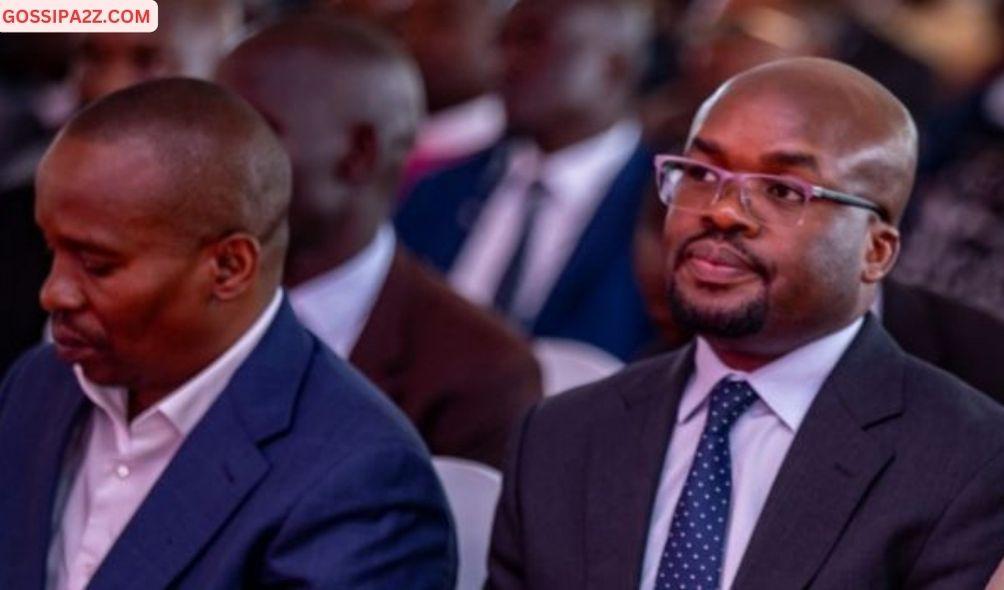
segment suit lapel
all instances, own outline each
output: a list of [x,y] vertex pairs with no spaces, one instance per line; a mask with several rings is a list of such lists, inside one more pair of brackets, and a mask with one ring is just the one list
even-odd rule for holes
[[158,590],[167,586],[195,559],[213,536],[229,519],[268,471],[269,464],[259,448],[260,444],[288,428],[299,389],[313,350],[313,341],[297,323],[287,303],[283,303],[276,318],[263,339],[235,375],[224,392],[189,436],[114,545],[88,587],[93,590]]
[[[91,407],[77,385],[75,378],[68,368],[62,366],[58,378],[37,383],[38,391],[21,391],[5,408],[5,416],[9,418],[0,434],[0,446],[7,449],[24,449],[19,453],[5,453],[0,461],[0,482],[21,482],[13,486],[6,486],[0,497],[0,551],[6,566],[16,573],[13,580],[0,577],[0,587],[40,587],[44,585],[47,557],[52,537],[54,512],[57,493],[63,472],[66,452],[72,436],[78,433],[87,409]],[[29,403],[13,405],[23,399]]]
[[737,588],[804,588],[822,565],[873,482],[894,457],[893,451],[868,434],[867,427],[901,414],[903,369],[901,354],[873,317],[869,317],[857,337],[821,389],[798,432],[776,478],[746,550],[733,586]]
[[[445,273],[452,267],[477,221],[486,203],[497,187],[507,170],[509,158],[509,144],[503,140],[483,155],[483,162],[477,165],[478,172],[473,183],[457,182],[452,186],[443,187],[447,190],[463,187],[463,192],[457,194],[454,201],[452,222],[445,225],[435,239],[446,246],[438,256],[433,256],[431,262]],[[437,216],[449,206],[448,200],[444,198],[438,203],[437,210],[432,213]]]
[[653,499],[657,488],[667,446],[670,440],[680,398],[692,368],[692,347],[668,357],[655,379],[639,381],[622,393],[623,408],[607,417],[595,428],[589,442],[589,459],[586,489],[586,558],[588,587],[600,590],[638,587]]
[[408,363],[405,353],[406,313],[410,296],[414,296],[410,289],[411,275],[409,265],[413,263],[398,245],[385,282],[379,293],[362,332],[350,355],[350,362],[375,383],[385,392],[399,391],[394,381],[406,371]]

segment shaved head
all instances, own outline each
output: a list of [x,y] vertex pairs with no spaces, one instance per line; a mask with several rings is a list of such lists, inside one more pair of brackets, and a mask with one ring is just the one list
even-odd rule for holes
[[412,147],[419,122],[424,112],[423,90],[417,67],[392,37],[378,29],[350,19],[322,14],[312,14],[287,18],[244,41],[222,62],[216,79],[245,98],[271,124],[290,153],[294,172],[291,212],[291,243],[286,282],[296,282],[335,265],[368,243],[389,214],[397,191],[404,163]]
[[52,315],[53,333],[65,359],[80,364],[86,376],[99,384],[126,387],[130,392],[130,414],[136,415],[170,393],[235,344],[277,296],[288,235],[286,220],[291,180],[290,163],[281,145],[260,115],[240,98],[215,84],[191,79],[169,78],[135,85],[102,98],[76,115],[61,131],[40,162],[36,179],[35,217],[53,253],[53,265],[39,296],[43,307]]
[[[824,146],[830,159],[825,175],[847,191],[864,197],[880,205],[893,221],[900,219],[913,185],[917,156],[917,129],[908,111],[900,101],[876,81],[855,69],[835,61],[818,58],[797,58],[777,61],[754,68],[729,80],[702,105],[694,121],[688,144],[692,144],[701,126],[716,113],[750,101],[751,97],[768,96],[788,109],[786,121],[770,123],[801,126],[814,144]],[[760,120],[750,120],[751,125],[763,124]]]
[[[280,230],[288,205],[291,177],[288,159],[281,145],[258,113],[239,97],[211,83],[189,79],[170,78],[137,85],[113,94],[81,111],[61,132],[50,148],[46,158],[68,143],[127,144],[150,152],[160,167],[166,190],[134,195],[186,239],[204,240],[218,237],[228,232],[243,231],[262,238],[285,238]],[[39,173],[46,173],[44,160]]]

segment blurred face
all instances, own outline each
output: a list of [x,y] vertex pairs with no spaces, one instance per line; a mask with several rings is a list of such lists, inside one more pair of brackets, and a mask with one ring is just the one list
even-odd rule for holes
[[[223,63],[217,78],[218,82],[234,91],[259,111],[281,140],[291,159],[293,175],[293,191],[290,205],[291,247],[295,250],[299,245],[322,243],[330,231],[332,219],[337,219],[345,213],[348,196],[343,183],[339,182],[336,169],[338,160],[346,149],[346,141],[333,122],[332,103],[325,100],[290,100],[290,96],[304,96],[317,88],[303,87],[305,79],[310,86],[312,77],[300,74],[326,67],[323,63],[309,64],[300,69],[284,66],[282,56],[250,54],[234,55]],[[308,58],[298,55],[301,66]]]
[[41,163],[37,183],[36,218],[53,252],[52,267],[40,295],[41,305],[51,314],[53,335],[58,353],[67,362],[78,363],[88,378],[100,384],[124,386],[133,390],[176,386],[200,368],[192,356],[214,339],[207,320],[212,293],[211,256],[194,238],[181,238],[161,212],[150,205],[151,198],[172,189],[166,174],[158,164],[155,150],[147,142],[129,141],[102,144],[66,136],[53,147]]
[[[732,338],[751,336],[794,339],[840,325],[854,318],[862,300],[862,275],[872,213],[815,199],[807,204],[801,223],[789,226],[766,225],[751,217],[740,202],[735,186],[726,185],[719,201],[700,210],[683,210],[670,206],[664,224],[670,302],[674,318],[690,329],[705,335]],[[788,100],[773,93],[759,92],[721,98],[696,125],[686,155],[730,170],[788,175],[825,187],[840,189],[834,150],[839,149],[839,138],[834,132],[840,121],[835,114],[812,108],[811,101]]]
[[596,40],[602,28],[602,14],[589,6],[579,7],[572,3],[546,5],[538,0],[524,0],[516,5],[504,25],[501,41],[503,53],[503,67],[502,92],[511,126],[517,132],[533,134],[536,130],[564,121],[581,118],[582,113],[589,113],[597,109],[597,100],[609,86],[609,52]]
[[493,86],[499,64],[497,48],[495,44],[496,24],[486,0],[416,0],[398,22],[398,30],[419,66],[425,82],[429,108],[433,111],[455,105],[478,96]]
[[76,73],[80,98],[85,104],[112,92],[145,81],[180,74],[180,65],[178,57],[172,49],[168,36],[163,30],[152,33],[119,33],[89,34],[85,36],[76,65]]

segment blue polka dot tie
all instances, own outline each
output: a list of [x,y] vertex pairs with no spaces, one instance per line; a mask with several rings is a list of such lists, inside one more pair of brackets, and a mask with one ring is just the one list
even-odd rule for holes
[[664,551],[661,557],[655,586],[656,590],[717,590],[719,585],[729,512],[731,492],[731,464],[729,444],[729,434],[732,426],[757,398],[756,393],[746,381],[730,381],[727,376],[716,384],[710,395],[707,419],[696,453],[674,513]]

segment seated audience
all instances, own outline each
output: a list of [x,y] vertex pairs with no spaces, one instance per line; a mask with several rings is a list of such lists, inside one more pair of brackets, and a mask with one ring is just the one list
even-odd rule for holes
[[401,413],[355,371],[300,326],[279,286],[288,236],[286,217],[291,189],[291,167],[282,146],[260,115],[238,97],[208,82],[172,78],[134,86],[93,103],[67,123],[44,156],[37,177],[36,217],[53,252],[53,263],[40,297],[51,318],[55,344],[39,346],[19,358],[0,391],[0,588],[189,589],[256,587],[448,589],[455,574],[454,542],[445,499],[420,439]]
[[509,121],[508,138],[485,151],[418,184],[397,215],[396,222],[403,243],[449,276],[450,285],[477,304],[496,309],[534,335],[582,340],[623,359],[631,357],[651,333],[631,267],[632,234],[644,191],[651,181],[650,157],[640,141],[640,127],[631,113],[635,88],[641,74],[650,23],[644,2],[633,0],[524,0],[512,8],[501,33],[504,62],[502,93]]
[[387,217],[393,205],[404,162],[423,111],[420,77],[411,60],[388,38],[358,23],[312,14],[285,20],[243,41],[222,63],[218,79],[242,95],[272,123],[291,155],[294,173],[291,212],[291,238],[286,277],[291,302],[301,320],[336,352],[350,361],[395,401],[414,422],[434,454],[459,456],[499,466],[510,430],[521,414],[541,396],[539,373],[528,346],[502,322],[465,301],[400,247]]

